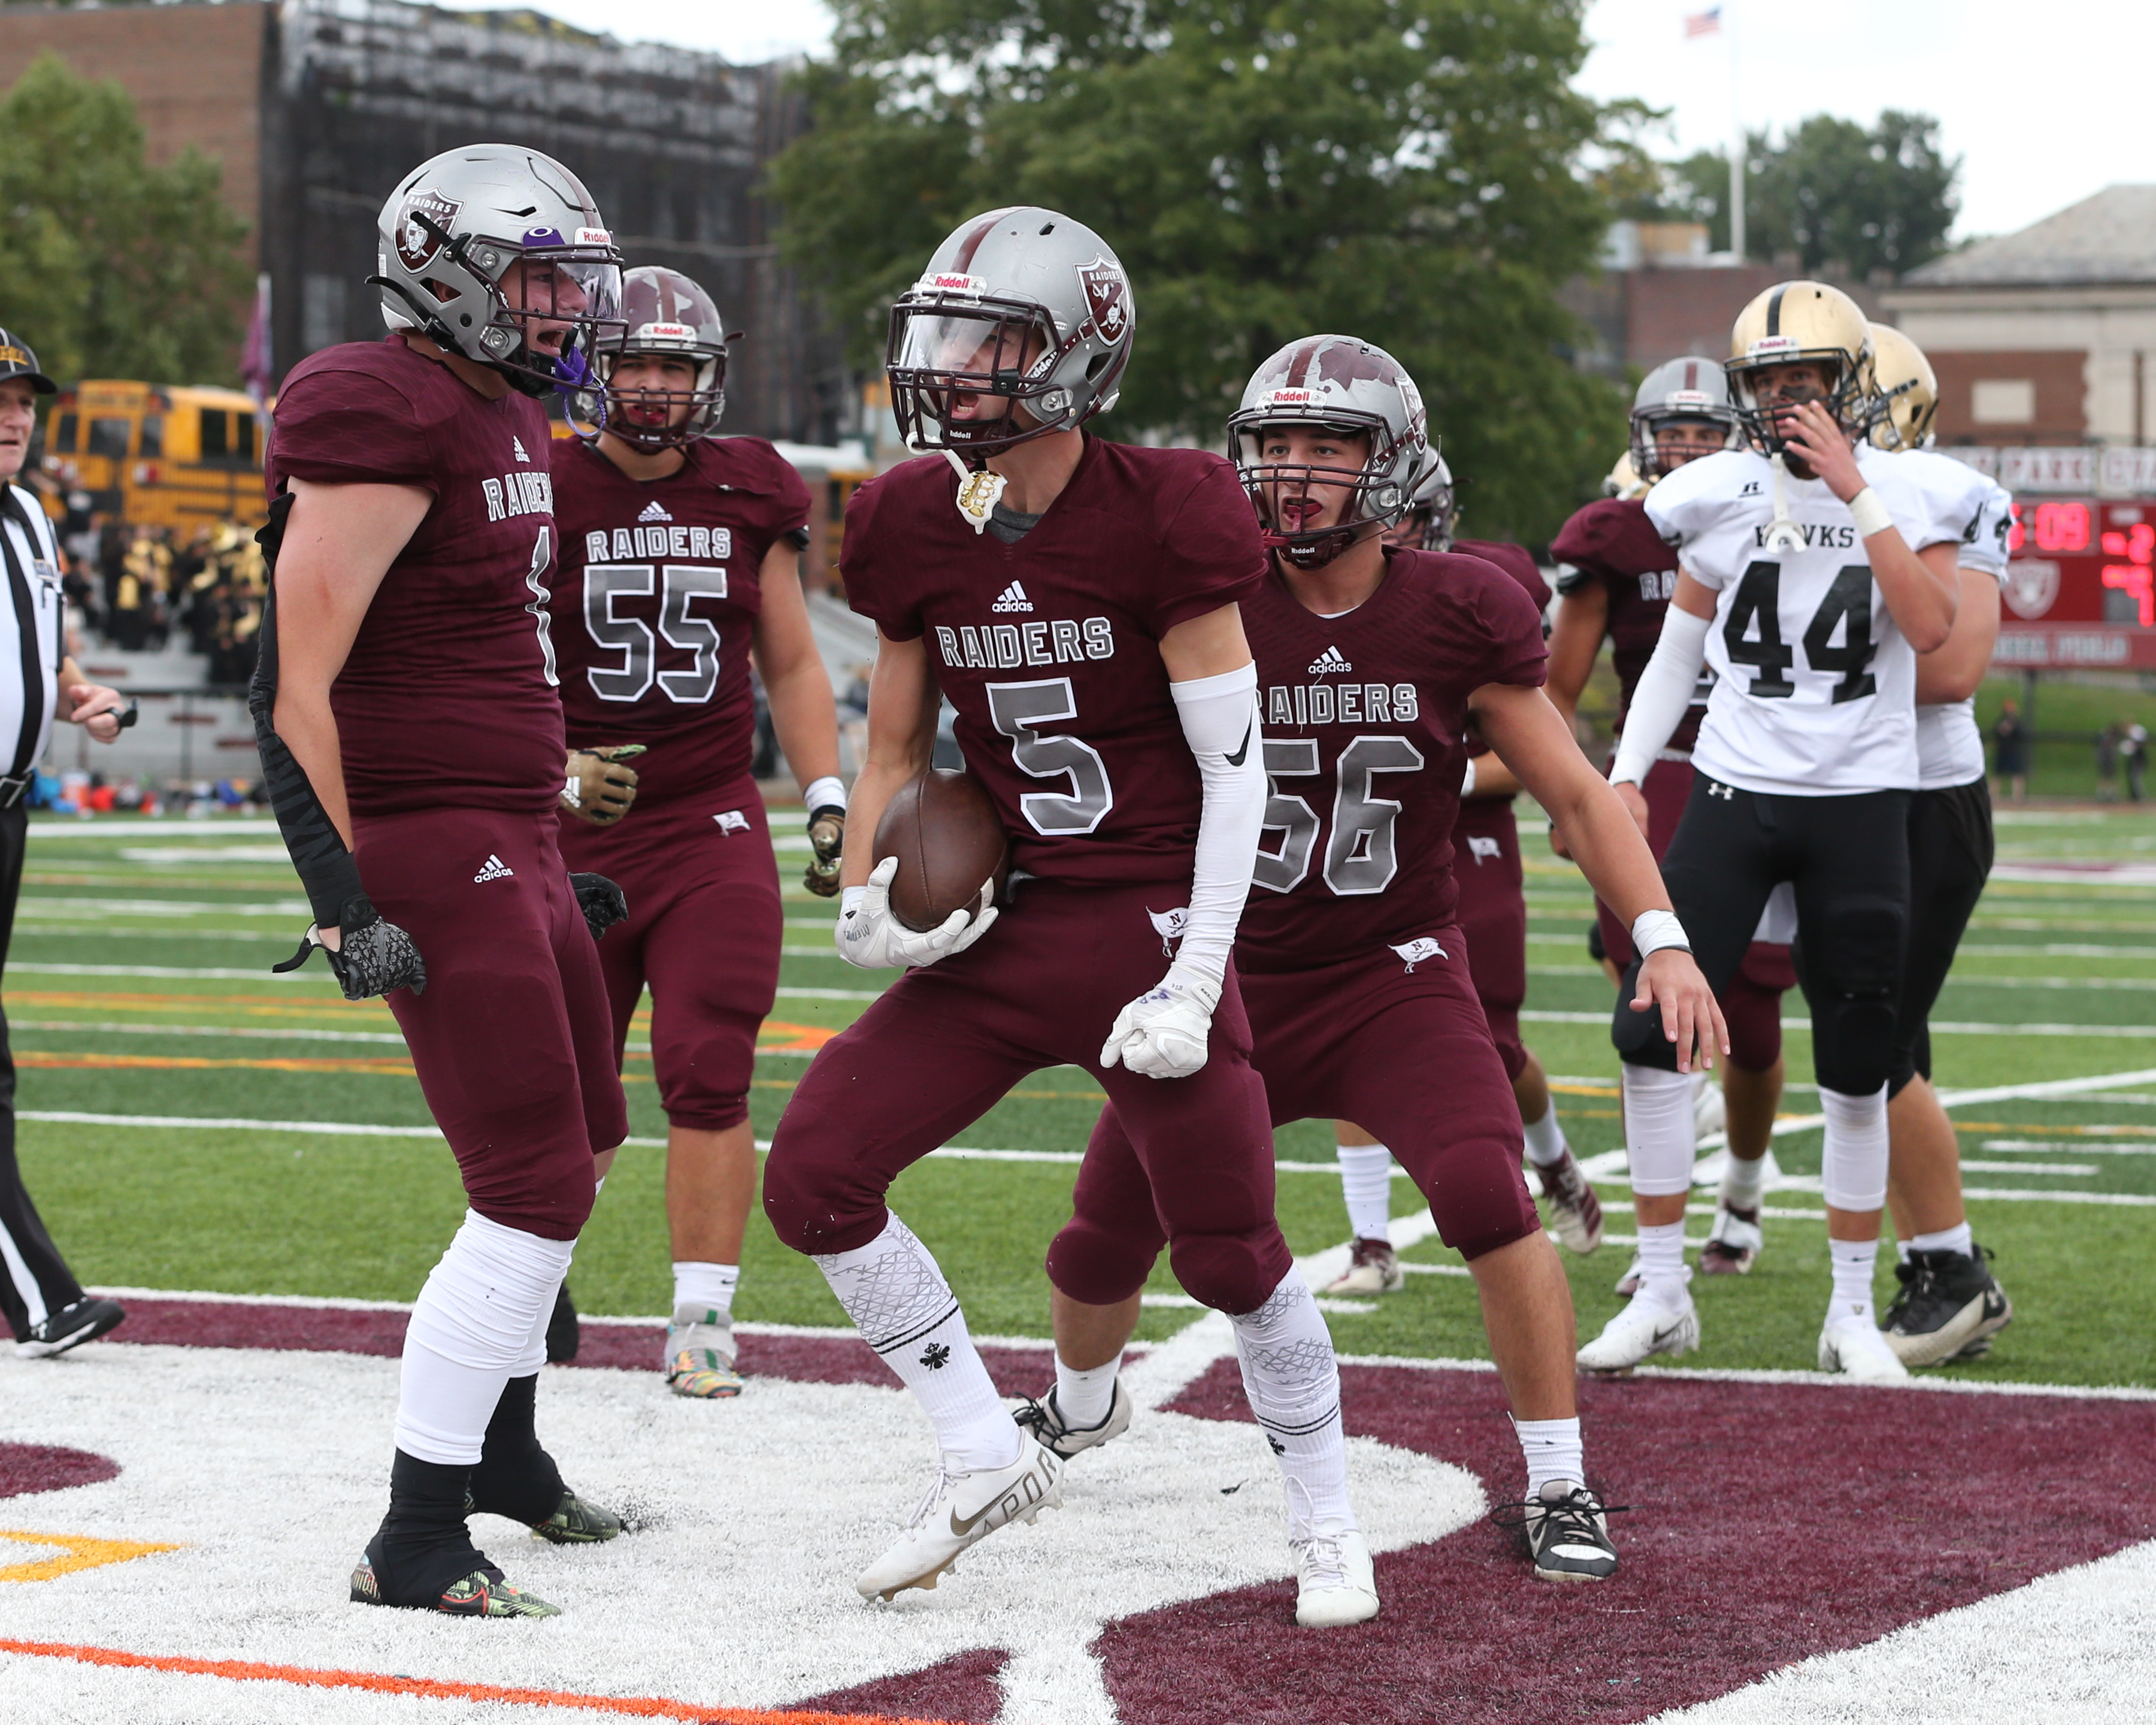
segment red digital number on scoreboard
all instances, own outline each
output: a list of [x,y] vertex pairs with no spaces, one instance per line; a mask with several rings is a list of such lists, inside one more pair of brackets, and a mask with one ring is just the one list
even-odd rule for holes
[[2127,593],[2135,604],[2138,624],[2144,627],[2156,626],[2156,527],[2144,521],[2121,530],[2103,531],[2101,547],[2107,562],[2101,573],[2103,587]]

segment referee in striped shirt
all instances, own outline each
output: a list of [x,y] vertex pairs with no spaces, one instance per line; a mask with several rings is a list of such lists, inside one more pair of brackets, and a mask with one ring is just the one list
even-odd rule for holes
[[[4,564],[4,601],[0,601],[0,752],[6,772],[0,778],[0,964],[3,966],[22,877],[27,827],[25,798],[56,717],[83,726],[99,742],[113,742],[121,729],[123,700],[115,691],[89,682],[67,652],[59,558],[52,526],[35,494],[17,484],[36,427],[35,395],[56,393],[29,347],[0,328],[0,564]],[[4,1014],[0,1014],[0,1305],[16,1339],[18,1354],[35,1357],[59,1354],[111,1330],[126,1315],[117,1302],[86,1295],[54,1245],[21,1180],[14,1143],[15,1069],[8,1048]]]

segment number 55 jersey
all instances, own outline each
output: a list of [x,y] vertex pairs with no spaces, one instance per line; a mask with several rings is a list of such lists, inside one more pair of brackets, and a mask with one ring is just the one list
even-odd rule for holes
[[1190,880],[1202,798],[1197,766],[1183,737],[1158,643],[1175,625],[1251,596],[1262,578],[1265,559],[1253,511],[1229,463],[1209,451],[1119,445],[1088,436],[1076,470],[1051,507],[1014,544],[973,527],[956,506],[957,475],[941,456],[909,461],[860,488],[849,506],[841,563],[849,603],[893,640],[925,639],[931,668],[956,711],[956,735],[970,770],[988,791],[1010,838],[1014,870],[1075,886]]
[[[1682,568],[1717,594],[1705,655],[1717,677],[1692,757],[1695,768],[1711,779],[1755,793],[1825,797],[1918,787],[1914,652],[1887,608],[1851,515],[1823,481],[1778,475],[1767,458],[1752,450],[1724,450],[1685,465],[1660,480],[1644,501],[1650,521],[1680,552]],[[1856,450],[1859,467],[1913,552],[1952,535],[1936,530],[1922,494],[1892,456],[1864,445]],[[1776,547],[1778,485],[1787,500],[1787,535],[1802,542],[1794,548]]]

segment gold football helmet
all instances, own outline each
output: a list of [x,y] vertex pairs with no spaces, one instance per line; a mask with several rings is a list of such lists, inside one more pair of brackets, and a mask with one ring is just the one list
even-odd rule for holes
[[1933,441],[1933,424],[1938,407],[1937,377],[1924,353],[1910,338],[1892,326],[1874,323],[1871,326],[1874,352],[1875,393],[1868,435],[1871,442],[1883,450],[1896,453],[1927,447]]
[[1643,496],[1649,487],[1648,483],[1641,479],[1635,465],[1633,455],[1629,449],[1619,460],[1601,485],[1604,497],[1630,501]]
[[1773,428],[1773,414],[1761,412],[1753,385],[1756,373],[1763,367],[1810,362],[1830,372],[1833,379],[1820,399],[1841,425],[1854,434],[1865,432],[1873,392],[1871,326],[1850,295],[1825,283],[1800,280],[1781,283],[1757,296],[1740,314],[1732,328],[1730,358],[1724,364],[1740,424],[1754,446],[1768,455],[1781,453],[1784,441]]

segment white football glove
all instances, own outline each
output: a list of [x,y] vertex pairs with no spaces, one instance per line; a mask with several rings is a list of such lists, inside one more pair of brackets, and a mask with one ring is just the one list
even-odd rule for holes
[[847,890],[834,930],[839,954],[850,963],[863,968],[922,967],[967,948],[988,931],[1000,913],[993,904],[993,883],[985,883],[973,906],[956,911],[938,927],[921,933],[908,929],[890,912],[889,887],[900,862],[894,855],[876,865],[864,887]]
[[1158,1079],[1188,1076],[1200,1070],[1207,1063],[1211,1019],[1220,996],[1220,983],[1178,963],[1173,965],[1157,987],[1126,1005],[1118,1014],[1100,1056],[1104,1070],[1121,1063],[1132,1072]]

